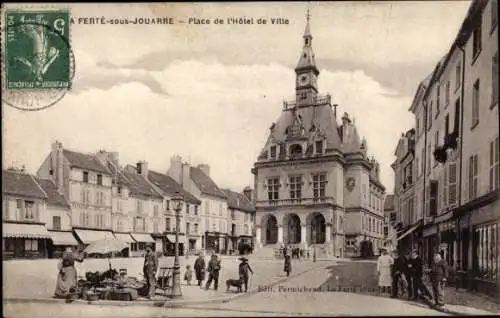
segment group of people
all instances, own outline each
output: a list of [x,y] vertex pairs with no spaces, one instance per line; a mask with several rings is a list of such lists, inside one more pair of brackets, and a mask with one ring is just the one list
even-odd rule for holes
[[432,300],[433,299],[436,306],[444,306],[444,285],[447,279],[448,273],[448,267],[446,263],[442,258],[441,254],[435,253],[431,267],[428,271],[432,287],[432,294],[423,282],[424,268],[422,258],[418,255],[418,251],[414,249],[408,256],[400,256],[398,251],[394,251],[392,258],[389,254],[387,250],[382,250],[382,255],[378,258],[377,265],[378,283],[382,293],[390,293],[392,298],[397,298],[401,280],[407,281],[407,292],[410,300],[417,300],[419,292],[425,297]]

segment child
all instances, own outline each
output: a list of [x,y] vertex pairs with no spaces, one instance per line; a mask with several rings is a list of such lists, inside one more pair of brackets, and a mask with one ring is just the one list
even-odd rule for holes
[[184,275],[184,280],[187,281],[187,285],[191,285],[192,276],[193,272],[192,274],[192,268],[191,270],[190,265],[187,265],[186,268],[185,277]]

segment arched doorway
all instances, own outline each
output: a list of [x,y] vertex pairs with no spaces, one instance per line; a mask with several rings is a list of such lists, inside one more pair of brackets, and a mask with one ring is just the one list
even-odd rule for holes
[[299,217],[295,214],[291,213],[293,214],[287,214],[284,219],[284,229],[285,231],[284,236],[285,240],[284,241],[288,244],[297,244],[301,242],[301,221]]
[[326,239],[326,222],[324,216],[320,213],[316,212],[311,215],[310,214],[309,227],[309,240],[310,244],[321,244],[325,243]]
[[263,244],[276,244],[278,241],[278,224],[277,220],[275,216],[271,214],[268,214],[267,216],[263,218],[262,223],[263,235],[262,240]]

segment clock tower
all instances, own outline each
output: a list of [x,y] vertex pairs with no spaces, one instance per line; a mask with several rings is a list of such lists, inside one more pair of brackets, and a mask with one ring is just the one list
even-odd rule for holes
[[315,57],[312,47],[312,36],[310,32],[310,14],[308,9],[306,18],[307,20],[303,37],[304,43],[301,55],[298,63],[295,69],[296,77],[296,100],[297,106],[302,107],[314,105],[318,93],[317,84],[317,79],[319,74],[319,70],[316,66]]

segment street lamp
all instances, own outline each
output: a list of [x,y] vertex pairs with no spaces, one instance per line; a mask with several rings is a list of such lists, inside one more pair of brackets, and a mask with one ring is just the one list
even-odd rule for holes
[[175,254],[173,272],[172,285],[172,289],[170,297],[173,298],[178,298],[182,297],[181,289],[180,284],[180,275],[179,252],[179,238],[180,216],[180,212],[182,208],[184,200],[182,195],[177,191],[171,199],[172,204],[176,214],[176,221],[175,244]]

